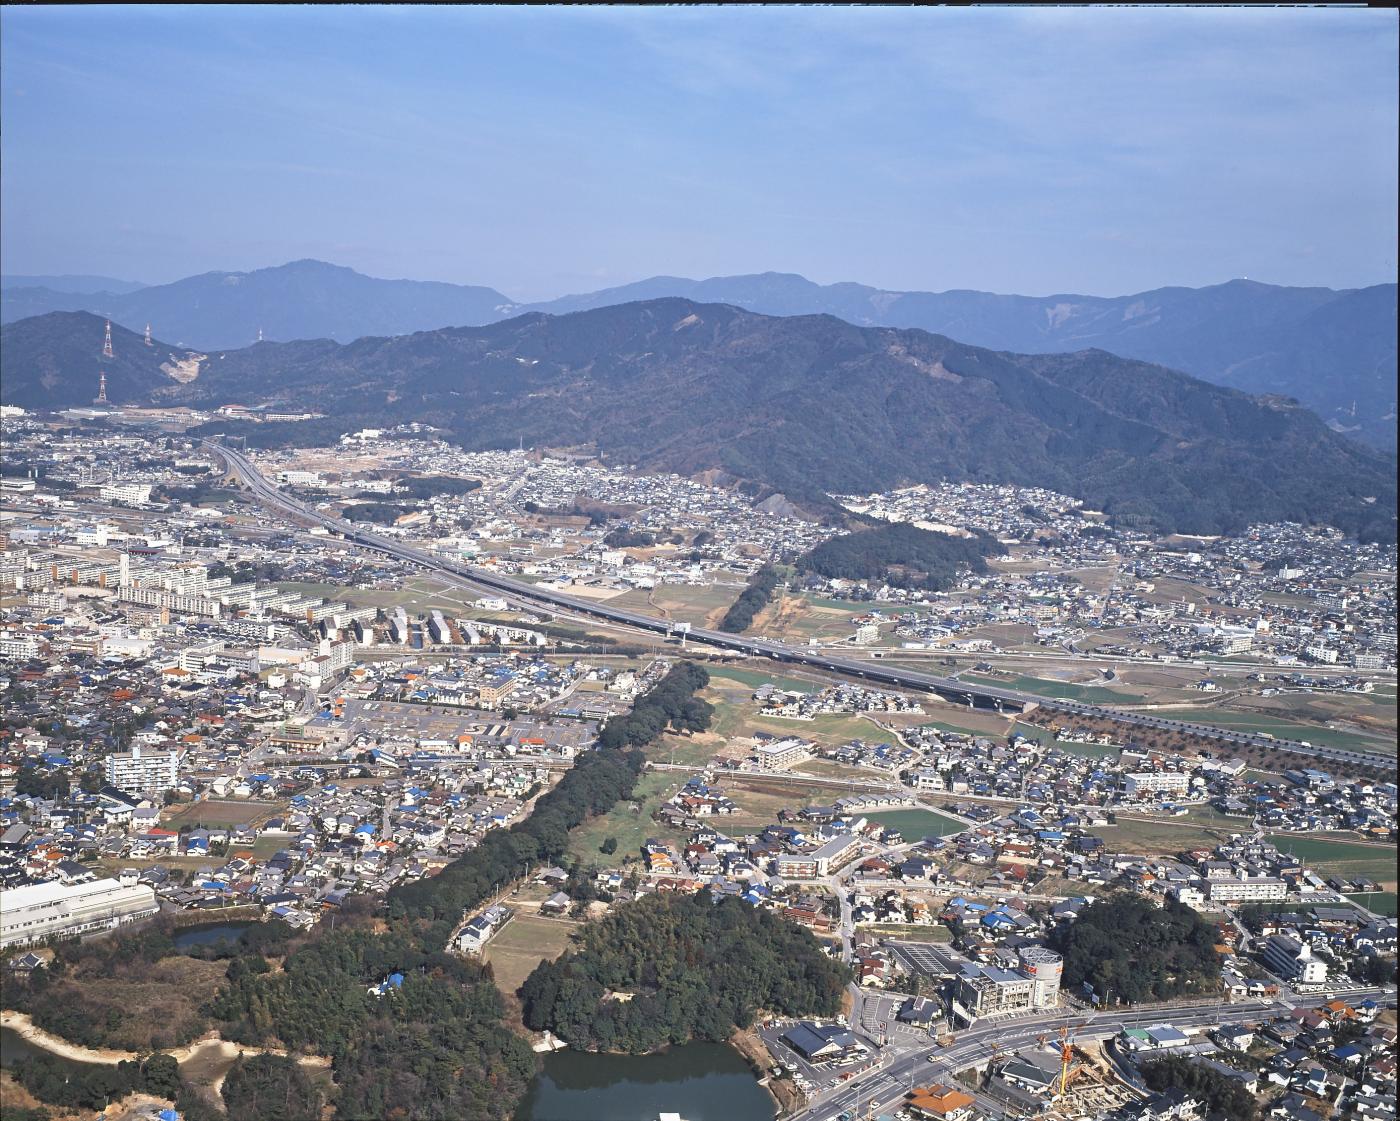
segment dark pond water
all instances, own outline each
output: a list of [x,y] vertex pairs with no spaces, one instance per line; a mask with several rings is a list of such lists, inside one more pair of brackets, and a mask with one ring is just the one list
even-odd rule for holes
[[215,945],[221,943],[234,943],[243,931],[255,924],[251,922],[241,922],[189,927],[175,932],[172,937],[175,946],[180,949],[203,945]]
[[92,1069],[96,1064],[81,1063],[55,1055],[25,1040],[15,1029],[8,1027],[0,1027],[0,1068],[10,1068],[16,1061],[39,1054],[47,1055],[66,1069],[76,1072],[82,1072]]
[[696,1043],[645,1056],[600,1055],[564,1050],[545,1056],[542,1070],[516,1113],[516,1121],[656,1121],[661,1112],[679,1113],[686,1121],[772,1121],[776,1109],[771,1096],[758,1083],[743,1058],[730,1047],[718,1044]]

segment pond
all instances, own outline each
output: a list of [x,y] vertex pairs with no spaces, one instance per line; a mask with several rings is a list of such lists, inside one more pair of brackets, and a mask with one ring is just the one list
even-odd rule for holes
[[656,1121],[661,1112],[679,1113],[686,1121],[772,1121],[776,1109],[772,1098],[757,1081],[745,1060],[734,1049],[722,1044],[694,1043],[645,1056],[603,1055],[564,1050],[545,1056],[542,1070],[515,1114],[516,1121]]
[[0,1027],[0,1068],[9,1069],[19,1060],[39,1055],[46,1055],[65,1070],[74,1073],[86,1072],[99,1065],[79,1062],[58,1056],[35,1044],[28,1042],[16,1029],[9,1027]]
[[177,949],[185,949],[196,946],[230,944],[235,943],[241,934],[255,924],[251,922],[235,922],[187,927],[174,932],[171,937]]

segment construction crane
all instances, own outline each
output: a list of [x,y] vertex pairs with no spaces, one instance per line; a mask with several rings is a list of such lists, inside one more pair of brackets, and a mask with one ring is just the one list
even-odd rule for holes
[[1063,1096],[1066,1092],[1073,1072],[1071,1068],[1073,1060],[1072,1033],[1067,1023],[1059,1030],[1060,1045],[1060,1071],[1056,1084],[1055,1097]]
[[986,1085],[990,1086],[994,1073],[994,1069],[996,1066],[1003,1049],[997,1041],[991,1040],[988,1045],[990,1049],[990,1053],[986,1073],[987,1080]]

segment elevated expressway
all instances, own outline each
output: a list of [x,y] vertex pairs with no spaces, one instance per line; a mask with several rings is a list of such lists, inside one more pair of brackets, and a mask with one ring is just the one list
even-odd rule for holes
[[[1389,764],[1386,756],[1284,740],[1137,712],[1128,712],[994,686],[969,683],[876,661],[845,658],[768,639],[693,628],[687,632],[688,639],[710,647],[857,678],[876,684],[931,693],[951,703],[1003,712],[1023,712],[1030,706],[1075,715],[1106,719],[1132,726],[1187,732],[1232,744],[1261,746],[1298,752],[1325,761],[1373,766]],[[289,497],[265,478],[242,452],[207,439],[203,445],[263,504],[286,515],[316,523],[345,541],[389,556],[452,581],[494,591],[513,601],[536,607],[541,606],[667,637],[678,632],[674,621],[541,587],[480,567],[454,562],[427,551],[374,533],[354,523],[328,516]]]

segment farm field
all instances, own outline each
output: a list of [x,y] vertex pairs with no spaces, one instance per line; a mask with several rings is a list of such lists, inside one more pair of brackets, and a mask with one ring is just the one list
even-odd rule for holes
[[564,919],[552,918],[529,912],[519,912],[487,945],[483,953],[483,959],[492,966],[497,986],[506,994],[514,994],[530,973],[541,961],[553,960],[568,947],[570,935],[584,924]]
[[1319,873],[1339,875],[1347,878],[1366,877],[1393,888],[1397,880],[1397,850],[1395,846],[1376,845],[1314,836],[1291,834],[1272,834],[1267,838],[1282,851],[1297,856]]
[[940,924],[931,926],[906,924],[860,924],[858,929],[881,938],[891,938],[899,941],[912,942],[951,943],[953,934],[947,927]]
[[902,834],[906,842],[912,841],[924,836],[941,836],[963,831],[967,826],[952,817],[931,810],[915,809],[902,809],[865,814],[869,820],[877,822],[885,828],[894,828]]
[[182,806],[163,821],[164,827],[177,830],[183,826],[212,828],[225,827],[264,820],[285,810],[287,803],[279,802],[224,800],[203,800]]

